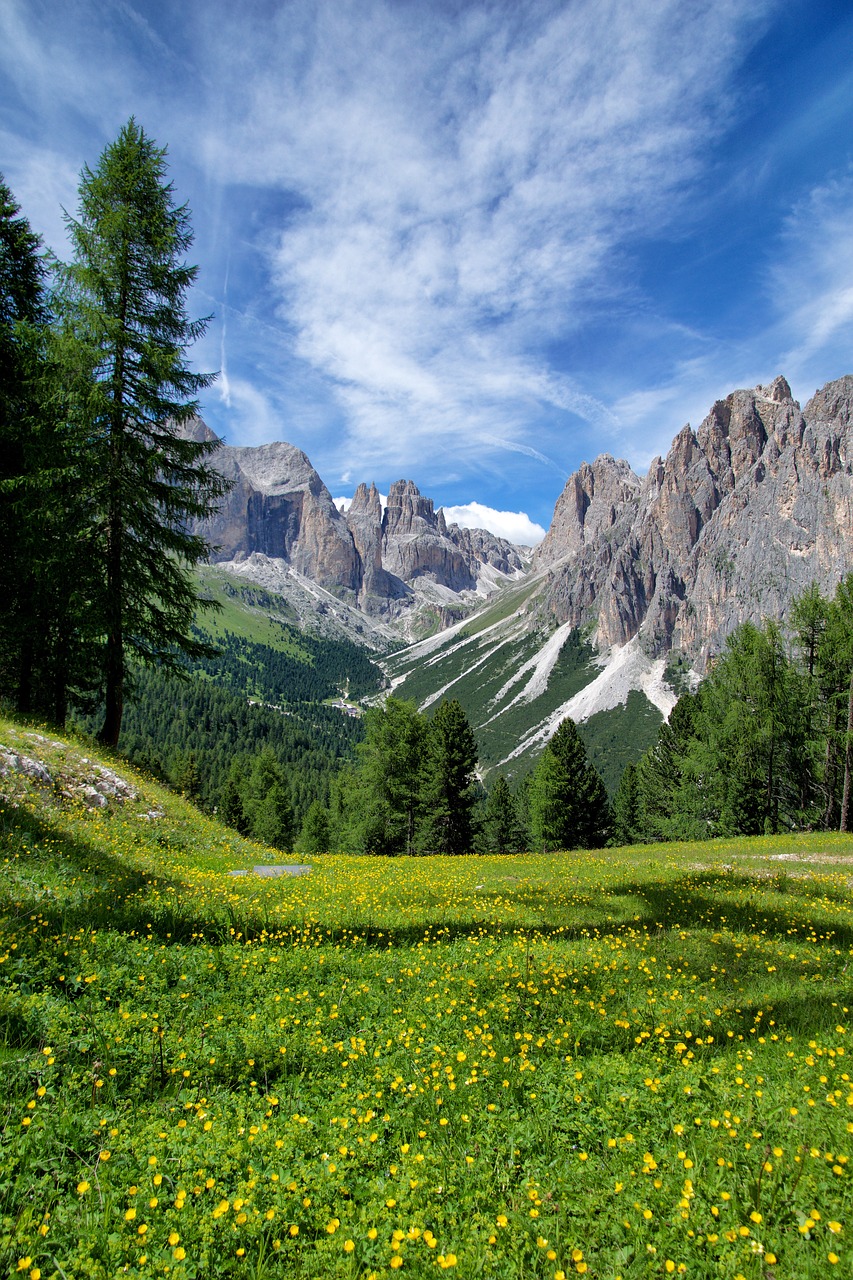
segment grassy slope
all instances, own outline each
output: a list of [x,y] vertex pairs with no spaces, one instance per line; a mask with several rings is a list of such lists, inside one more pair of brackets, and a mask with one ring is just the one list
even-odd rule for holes
[[[484,777],[495,771],[518,778],[534,765],[542,744],[538,741],[514,758],[506,759],[530,733],[599,674],[595,650],[575,633],[566,641],[543,690],[532,700],[516,700],[531,672],[513,681],[514,676],[539,653],[548,638],[545,632],[529,629],[512,616],[523,601],[522,593],[508,588],[491,607],[426,656],[406,651],[383,660],[381,666],[396,680],[395,695],[423,705],[437,690],[446,688],[445,697],[457,699],[465,710],[477,738]],[[613,796],[627,762],[635,762],[655,740],[662,716],[642,692],[633,691],[625,706],[595,714],[579,728],[590,757]],[[491,633],[486,629],[499,621],[508,624]]]
[[294,1277],[433,1276],[438,1269],[492,1277],[667,1276],[794,1280],[853,1272],[848,1018],[853,999],[852,839],[816,836],[503,859],[318,859],[310,876],[284,880],[227,876],[267,855],[135,776],[136,796],[92,812],[79,805],[81,784],[96,777],[91,750],[0,722],[0,743],[46,762],[58,788],[36,784],[11,771],[3,780],[0,980],[3,1092],[0,1155],[0,1267],[34,1276]]

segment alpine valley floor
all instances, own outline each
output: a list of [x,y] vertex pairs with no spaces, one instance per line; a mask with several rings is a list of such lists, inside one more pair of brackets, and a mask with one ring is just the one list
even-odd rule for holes
[[442,1271],[493,1277],[687,1277],[797,1280],[853,1273],[853,1096],[848,1059],[853,955],[853,838],[817,835],[509,858],[381,859],[318,857],[301,877],[232,876],[228,872],[279,860],[88,745],[9,721],[1,721],[0,1050],[3,1071],[0,1266],[34,1280],[86,1277],[427,1277]]

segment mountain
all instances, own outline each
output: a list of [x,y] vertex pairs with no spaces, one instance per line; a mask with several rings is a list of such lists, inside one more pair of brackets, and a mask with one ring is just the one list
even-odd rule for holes
[[766,387],[737,391],[715,404],[697,431],[685,425],[664,459],[656,458],[642,479],[625,463],[605,453],[570,477],[556,505],[553,521],[526,578],[451,630],[391,655],[383,663],[397,694],[427,706],[439,696],[459,698],[477,732],[484,771],[524,772],[566,715],[578,721],[591,756],[612,790],[623,767],[649,744],[686,683],[699,677],[736,625],[769,617],[784,620],[794,599],[814,580],[827,595],[853,566],[853,376],[824,386],[801,411],[782,376]]
[[[384,509],[376,485],[359,484],[347,513],[339,511],[323,481],[301,449],[279,442],[253,447],[234,447],[222,444],[212,460],[232,486],[216,515],[194,526],[214,548],[210,560],[288,597],[292,594],[315,597],[317,587],[333,599],[316,601],[322,611],[338,614],[345,628],[351,623],[350,609],[378,621],[386,642],[391,633],[380,624],[395,621],[395,634],[421,634],[450,625],[504,583],[521,576],[529,565],[529,549],[519,548],[485,530],[470,530],[447,524],[443,513],[407,479],[392,483]],[[193,439],[218,439],[200,418],[184,428]]]
[[814,580],[828,592],[853,565],[853,376],[824,386],[801,410],[783,376],[764,388],[735,392],[715,404],[696,433],[687,424],[677,436],[665,460],[656,457],[642,481],[625,463],[604,454],[571,477],[558,501],[551,528],[536,553],[533,568],[547,571],[543,605],[557,624],[590,625],[599,650],[639,636],[644,651],[657,657],[676,649],[701,671],[738,622],[785,617],[792,599]]
[[566,714],[579,722],[594,760],[613,788],[624,765],[651,741],[686,680],[696,680],[739,622],[786,617],[792,601],[814,580],[827,595],[853,566],[853,376],[828,383],[801,409],[781,375],[767,386],[738,390],[716,403],[697,431],[687,424],[643,477],[607,453],[577,469],[558,499],[549,532],[533,556],[487,533],[450,526],[410,480],[392,484],[385,507],[375,486],[360,485],[346,514],[340,512],[304,453],[285,443],[242,449],[221,446],[216,462],[235,484],[219,515],[201,529],[219,548],[213,558],[232,575],[282,594],[306,625],[383,649],[406,638],[411,643],[380,660],[395,693],[428,707],[442,697],[458,697],[478,735],[483,771],[523,772]]

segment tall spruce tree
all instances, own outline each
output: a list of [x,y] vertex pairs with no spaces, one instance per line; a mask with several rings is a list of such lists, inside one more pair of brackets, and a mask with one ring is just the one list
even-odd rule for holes
[[365,740],[356,747],[357,762],[341,776],[339,802],[340,818],[338,838],[343,849],[366,854],[393,855],[414,853],[422,815],[421,791],[427,723],[413,702],[389,697],[381,707],[371,708],[364,717]]
[[[831,708],[829,733],[834,740],[833,753],[835,762],[831,779],[831,790],[836,791],[840,780],[839,830],[849,832],[853,826],[853,574],[848,574],[839,584],[828,608],[827,625],[821,640],[819,660]],[[834,825],[834,805],[827,824]]]
[[440,703],[429,725],[426,758],[424,764],[423,797],[424,819],[420,842],[423,852],[455,854],[472,852],[474,838],[473,810],[477,800],[476,769],[478,756],[476,740],[464,711],[457,700]]
[[4,551],[0,560],[0,591],[4,605],[0,614],[0,692],[11,698],[20,710],[30,711],[32,702],[33,649],[37,635],[33,624],[37,592],[33,540],[32,500],[26,484],[33,469],[32,447],[40,412],[37,379],[39,336],[46,323],[47,311],[44,299],[45,270],[40,243],[5,183],[0,178],[0,542]]
[[607,794],[600,776],[589,761],[575,724],[569,717],[561,723],[540,757],[530,787],[530,823],[532,837],[543,850],[552,849],[600,848],[606,844],[610,832],[611,816]]
[[180,651],[201,657],[210,649],[190,636],[198,601],[191,570],[208,552],[203,539],[188,532],[188,524],[211,513],[225,486],[220,474],[206,461],[214,446],[183,437],[180,428],[198,412],[197,394],[215,376],[191,371],[186,350],[205,330],[207,319],[189,319],[184,303],[198,269],[183,260],[193,240],[187,206],[174,204],[172,185],[166,179],[166,156],[131,118],[92,170],[84,167],[79,188],[78,218],[66,215],[74,260],[61,270],[64,361],[74,377],[89,444],[87,487],[81,497],[99,534],[95,549],[99,580],[92,604],[102,639],[104,718],[99,739],[110,746],[118,742],[130,659],[163,663],[178,670]]
[[525,829],[519,817],[515,800],[505,777],[501,774],[497,778],[487,798],[484,808],[483,832],[481,841],[483,850],[497,854],[518,853],[524,851],[527,842]]
[[725,835],[775,833],[782,827],[789,829],[802,824],[801,797],[810,792],[809,757],[805,735],[807,696],[800,673],[788,657],[780,627],[770,620],[760,628],[744,622],[728,638],[725,650],[702,685],[690,755],[694,776],[702,778],[705,812],[712,834]]
[[613,842],[617,845],[631,845],[639,840],[640,821],[640,811],[638,790],[637,767],[634,763],[629,762],[623,771],[617,791],[613,801],[613,828],[612,832]]
[[85,567],[79,554],[84,515],[74,497],[76,479],[74,452],[61,413],[61,385],[56,373],[51,344],[49,277],[41,245],[5,183],[0,178],[0,543],[3,549],[0,565],[0,692],[22,713],[33,713],[58,722],[64,721],[68,681],[79,672],[80,643],[76,604],[84,591]]

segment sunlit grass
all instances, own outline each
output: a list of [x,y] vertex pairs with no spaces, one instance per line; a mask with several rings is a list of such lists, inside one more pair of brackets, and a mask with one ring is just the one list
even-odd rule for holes
[[0,814],[2,893],[0,901],[1,1266],[33,1280],[54,1276],[420,1277],[448,1270],[467,1277],[656,1276],[802,1278],[853,1273],[850,1155],[853,1150],[853,1090],[846,1053],[853,993],[853,839],[818,835],[515,858],[403,859],[317,858],[308,877],[272,879],[227,874],[273,858],[173,797],[136,777],[137,798],[89,811],[74,797],[89,749],[34,741],[18,726],[1,724],[0,742],[47,759],[58,787],[49,790],[9,773],[0,786],[13,799]]

